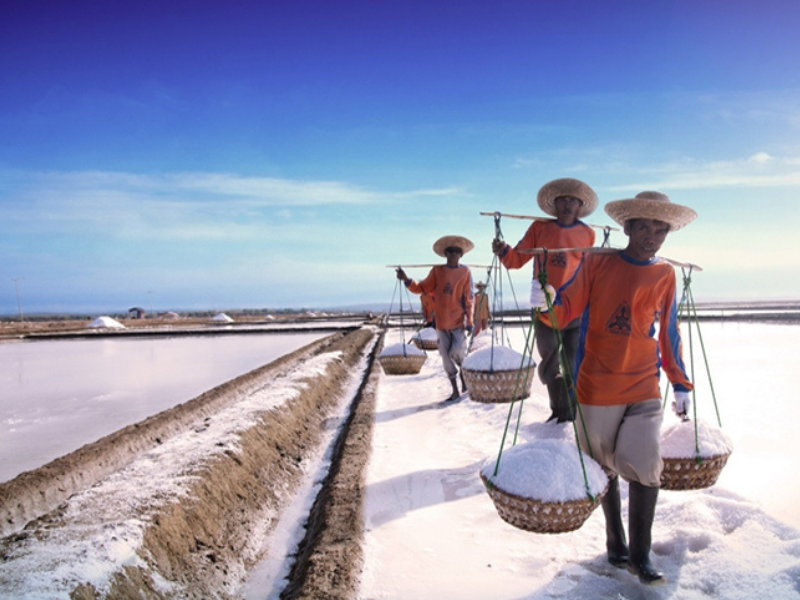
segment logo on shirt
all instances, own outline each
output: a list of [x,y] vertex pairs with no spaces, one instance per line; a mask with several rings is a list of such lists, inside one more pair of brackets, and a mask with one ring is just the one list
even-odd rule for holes
[[618,335],[629,336],[631,332],[631,310],[627,301],[623,301],[618,307],[606,325],[609,332]]
[[443,294],[453,295],[454,291],[452,286],[450,282],[447,282],[442,290]]
[[549,262],[550,266],[563,268],[567,268],[567,257],[566,253],[562,252],[551,254]]

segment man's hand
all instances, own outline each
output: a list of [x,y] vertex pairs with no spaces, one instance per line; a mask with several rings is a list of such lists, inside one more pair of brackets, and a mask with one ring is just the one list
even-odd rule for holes
[[548,283],[543,289],[539,280],[533,280],[531,288],[530,303],[532,308],[536,308],[545,313],[548,309],[548,295],[551,305],[557,294],[555,289]]
[[498,255],[502,253],[505,249],[507,245],[507,243],[497,238],[495,238],[492,243],[492,250],[494,254]]
[[397,267],[396,271],[397,277],[397,279],[401,280],[405,282],[408,278],[405,273],[401,267]]
[[685,421],[689,419],[688,415],[691,405],[690,393],[682,391],[674,391],[674,400],[672,404],[673,409],[676,415]]

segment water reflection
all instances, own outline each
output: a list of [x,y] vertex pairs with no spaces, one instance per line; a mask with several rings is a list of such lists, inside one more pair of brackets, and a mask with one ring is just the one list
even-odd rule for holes
[[198,336],[194,337],[32,341],[0,344],[0,481],[5,481],[128,425],[195,397],[213,387],[258,367],[326,335],[313,333]]

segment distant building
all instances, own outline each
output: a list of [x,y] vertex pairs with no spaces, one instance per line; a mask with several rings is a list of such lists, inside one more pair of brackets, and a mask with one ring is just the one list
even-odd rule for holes
[[146,310],[141,307],[133,307],[128,310],[128,317],[131,319],[144,319],[146,316]]

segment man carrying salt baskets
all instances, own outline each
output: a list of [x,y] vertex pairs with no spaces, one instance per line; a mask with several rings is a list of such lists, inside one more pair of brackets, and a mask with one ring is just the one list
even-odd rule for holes
[[[547,281],[558,290],[566,286],[575,276],[582,264],[584,255],[579,252],[559,252],[558,248],[580,248],[594,246],[595,234],[591,227],[579,220],[593,212],[597,205],[597,196],[592,188],[580,180],[569,178],[561,178],[546,183],[538,192],[537,201],[541,209],[556,220],[538,219],[532,223],[519,243],[514,248],[499,239],[493,240],[492,249],[507,269],[518,269],[525,265],[535,255],[519,251],[537,248],[546,248],[551,251],[546,256],[546,264],[540,264],[543,259],[537,258],[533,263],[533,281],[537,280],[541,271],[546,269]],[[555,419],[560,423],[573,420],[575,412],[574,392],[568,390],[560,368],[557,339],[547,315],[542,315],[534,323],[537,346],[541,359],[538,368],[538,375],[543,384],[547,387],[551,412],[548,421]],[[560,327],[565,355],[569,370],[574,362],[579,332],[579,320],[576,318]]]
[[[442,364],[452,386],[452,393],[447,400],[457,400],[460,395],[457,383],[461,365],[467,353],[467,333],[471,333],[473,326],[473,288],[471,272],[467,267],[459,264],[461,257],[473,248],[474,244],[466,238],[458,235],[448,235],[440,238],[433,244],[433,249],[436,254],[446,258],[446,264],[434,266],[424,280],[416,282],[406,276],[402,268],[397,268],[397,278],[404,282],[409,291],[418,294],[425,292],[432,294],[435,299],[435,325],[437,333],[438,350],[442,358]],[[466,385],[461,374],[462,391],[466,393]]]
[[[659,381],[660,369],[664,370],[673,387],[675,399],[673,407],[678,416],[688,413],[692,385],[687,376],[681,354],[681,341],[677,320],[675,272],[672,266],[655,256],[670,231],[678,230],[696,218],[695,210],[671,202],[664,193],[645,191],[632,198],[609,202],[604,209],[612,219],[621,225],[629,239],[627,247],[615,253],[587,253],[584,265],[573,282],[559,293],[551,306],[560,322],[569,322],[582,315],[583,322],[575,370],[579,417],[577,429],[581,447],[601,465],[610,478],[609,490],[601,502],[606,521],[606,543],[609,562],[616,567],[629,569],[646,586],[666,583],[664,575],[656,570],[650,559],[651,533],[663,465],[660,450],[660,431],[663,415]],[[629,483],[629,546],[621,519],[619,475]],[[540,284],[531,293],[531,305],[547,311],[548,300]],[[548,288],[547,295],[555,296],[554,290]],[[658,338],[653,334],[658,324]]]

